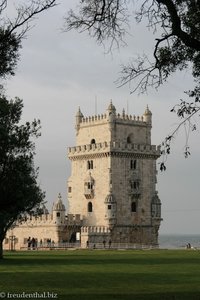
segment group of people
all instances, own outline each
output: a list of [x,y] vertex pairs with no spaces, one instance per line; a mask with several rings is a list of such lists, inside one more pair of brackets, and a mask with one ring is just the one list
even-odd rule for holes
[[[110,240],[109,239],[108,244],[109,248],[111,248],[112,241]],[[104,239],[103,242],[104,248],[106,248],[106,241]]]
[[37,238],[32,237],[34,238],[29,237],[27,240],[28,246],[28,250],[32,250],[30,249],[34,250],[37,249],[38,245],[38,243]]
[[189,242],[186,246],[186,249],[191,249],[192,248],[190,243]]
[[[109,239],[108,244],[109,250],[111,247],[112,241],[110,240]],[[103,247],[105,250],[106,246],[106,240],[103,240]],[[86,242],[86,247],[89,248],[89,241]],[[93,244],[93,249],[97,248],[96,247],[96,244]]]
[[[37,250],[38,248],[38,242],[37,238],[32,237],[34,238],[32,238],[30,236],[27,240],[28,248],[28,250]],[[50,247],[54,247],[55,243],[55,242],[50,239],[47,239],[45,245],[43,243],[42,238],[39,243],[39,247],[43,247],[45,246]]]

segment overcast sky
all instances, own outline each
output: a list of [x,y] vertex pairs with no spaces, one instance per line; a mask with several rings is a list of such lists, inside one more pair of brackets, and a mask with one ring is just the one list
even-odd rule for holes
[[[183,90],[191,88],[192,81],[188,71],[172,76],[169,82],[157,91],[150,89],[147,95],[130,94],[130,87],[117,88],[115,82],[119,75],[120,69],[120,64],[127,62],[129,58],[145,52],[150,53],[153,48],[153,38],[150,32],[146,29],[145,24],[132,26],[130,35],[125,39],[129,47],[123,47],[119,50],[113,50],[112,54],[105,54],[104,48],[97,45],[94,40],[90,38],[85,34],[79,34],[74,31],[63,33],[61,29],[63,25],[63,17],[69,8],[74,7],[77,1],[67,1],[61,0],[58,6],[44,13],[34,21],[35,26],[29,32],[23,43],[20,60],[16,72],[16,76],[7,81],[6,88],[7,95],[11,97],[18,96],[24,100],[23,121],[39,118],[42,124],[42,137],[36,141],[37,149],[36,164],[40,169],[39,181],[46,194],[49,209],[60,191],[66,205],[66,184],[70,171],[70,163],[67,157],[67,147],[75,145],[74,117],[79,105],[84,115],[88,116],[95,114],[95,97],[97,101],[97,113],[104,113],[111,99],[119,113],[128,106],[129,114],[142,115],[148,103],[153,115],[152,143],[157,145],[161,143],[165,136],[173,130],[177,123],[177,118],[169,111],[183,95]],[[162,204],[162,214],[163,220],[160,231],[162,233],[189,233],[198,234],[200,226],[199,171],[200,134],[198,129],[190,139],[190,143],[192,155],[189,159],[184,159],[183,150],[185,142],[184,129],[179,135],[173,144],[173,152],[170,156],[167,163],[167,171],[163,173],[158,172],[158,182],[157,187]]]

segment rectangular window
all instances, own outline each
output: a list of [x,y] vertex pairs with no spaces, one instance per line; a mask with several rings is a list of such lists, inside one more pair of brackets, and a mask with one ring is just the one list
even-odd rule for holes
[[130,163],[130,169],[133,169],[133,160],[131,160]]
[[131,160],[130,163],[130,169],[134,169],[134,171],[137,167],[137,160]]
[[93,160],[91,160],[90,163],[90,168],[93,169]]
[[113,206],[109,205],[108,206],[108,210],[111,210],[111,207]]
[[131,212],[136,212],[137,209],[136,202],[132,202],[131,207]]
[[68,187],[68,192],[71,193],[72,191],[72,187]]
[[87,169],[93,169],[93,160],[89,161],[87,161]]

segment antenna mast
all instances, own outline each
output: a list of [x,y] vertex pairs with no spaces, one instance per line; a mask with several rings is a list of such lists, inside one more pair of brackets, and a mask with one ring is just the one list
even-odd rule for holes
[[95,115],[97,115],[97,96],[95,94]]

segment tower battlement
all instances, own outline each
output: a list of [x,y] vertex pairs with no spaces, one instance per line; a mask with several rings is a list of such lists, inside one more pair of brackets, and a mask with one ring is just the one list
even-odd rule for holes
[[[25,221],[24,221],[21,223],[17,223],[17,226],[26,227],[35,227],[45,225],[45,226],[49,225],[53,225],[57,224],[56,220],[51,212],[51,214],[47,213],[49,214],[44,214],[36,216],[28,216]],[[75,225],[80,225],[82,221],[81,219],[81,215],[79,214],[67,214],[64,219],[63,225],[72,225],[77,224]]]
[[[123,113],[121,114],[114,115],[114,116],[112,119],[113,122],[130,122],[133,124],[139,124],[143,125],[147,124],[143,115],[142,116],[128,115],[124,113],[123,115]],[[91,126],[91,123],[95,124],[99,124],[110,121],[109,115],[105,113],[105,114],[90,116],[85,117],[83,116],[80,120],[80,126],[82,126],[86,125]],[[144,122],[145,124],[143,124]]]
[[75,127],[77,131],[81,128],[79,127],[98,125],[109,122],[117,123],[121,123],[144,126],[151,125],[151,113],[149,110],[148,105],[147,108],[142,116],[138,116],[126,114],[124,109],[123,108],[122,114],[118,113],[116,113],[116,109],[114,105],[113,106],[112,101],[111,101],[106,111],[106,113],[86,117],[81,113],[80,106],[76,115],[76,125]]
[[159,157],[160,155],[160,146],[145,144],[136,144],[120,142],[104,142],[102,143],[90,144],[72,147],[68,147],[68,155],[69,159],[71,159],[75,156],[88,155],[107,152],[119,152],[117,151],[135,154],[145,154],[154,155]]
[[125,110],[123,110],[122,114],[117,114],[115,106],[111,102],[104,114],[86,117],[81,113],[80,106],[76,115],[76,121],[75,125],[76,131],[76,146],[83,145],[87,148],[87,144],[97,144],[98,149],[102,148],[104,142],[118,141],[137,144],[151,144],[151,134],[152,118],[152,114],[147,105],[146,110],[142,116],[129,115],[125,114]]

